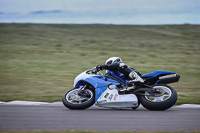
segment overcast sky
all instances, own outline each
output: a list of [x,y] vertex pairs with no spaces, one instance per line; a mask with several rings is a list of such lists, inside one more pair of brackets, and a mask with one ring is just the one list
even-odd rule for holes
[[22,23],[26,22],[37,23],[81,23],[86,24],[94,23],[109,24],[182,24],[186,23],[195,24],[200,24],[200,0],[0,0],[0,22],[18,22]]

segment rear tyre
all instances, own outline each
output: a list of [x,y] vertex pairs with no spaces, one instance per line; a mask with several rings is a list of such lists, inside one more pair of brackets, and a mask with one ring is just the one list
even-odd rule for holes
[[66,93],[63,97],[62,101],[65,106],[66,107],[73,110],[80,110],[88,108],[94,104],[95,102],[95,98],[94,91],[91,89],[87,89],[86,87],[85,91],[91,96],[87,98],[79,96],[78,93],[79,88],[75,88],[71,90]]
[[[177,94],[174,88],[171,87],[167,85],[160,84],[158,85],[154,85],[153,88],[158,90],[159,91],[161,92],[157,94],[154,95],[156,96],[140,96],[139,98],[141,103],[146,109],[151,110],[164,110],[168,109],[174,105],[176,103],[177,99]],[[149,95],[147,94],[149,93],[145,92],[146,95]]]

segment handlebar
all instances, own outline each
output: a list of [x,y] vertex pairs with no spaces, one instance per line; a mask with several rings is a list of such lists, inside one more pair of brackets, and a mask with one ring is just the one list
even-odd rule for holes
[[94,68],[86,71],[87,74],[91,74],[100,75],[104,75],[94,67]]

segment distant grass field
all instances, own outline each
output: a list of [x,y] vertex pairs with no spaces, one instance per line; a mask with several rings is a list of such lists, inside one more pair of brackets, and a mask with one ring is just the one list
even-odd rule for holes
[[177,90],[178,96],[178,100],[177,104],[189,103],[200,104],[200,25],[153,25],[149,26],[127,25],[94,25],[44,24],[0,24],[0,101],[22,100],[45,101],[51,102],[56,101],[60,101],[65,92],[73,87],[73,81],[76,76],[83,71],[99,64],[104,64],[105,60],[112,56],[120,56],[126,64],[145,74],[157,70],[174,71],[181,75],[181,79],[178,83],[170,84]]

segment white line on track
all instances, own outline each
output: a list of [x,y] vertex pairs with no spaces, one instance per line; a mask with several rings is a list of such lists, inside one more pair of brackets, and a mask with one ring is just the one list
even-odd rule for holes
[[200,108],[200,105],[196,104],[183,104],[181,105],[176,106],[174,107],[183,108]]
[[[51,103],[45,102],[40,102],[26,101],[16,101],[4,102],[0,101],[0,105],[44,105],[59,106],[63,106],[62,102],[55,102]],[[176,108],[200,108],[200,105],[196,104],[181,104],[183,105],[179,105],[173,106]]]
[[60,102],[49,103],[47,102],[40,102],[26,101],[17,101],[3,102],[0,101],[0,105],[59,105],[62,103]]

